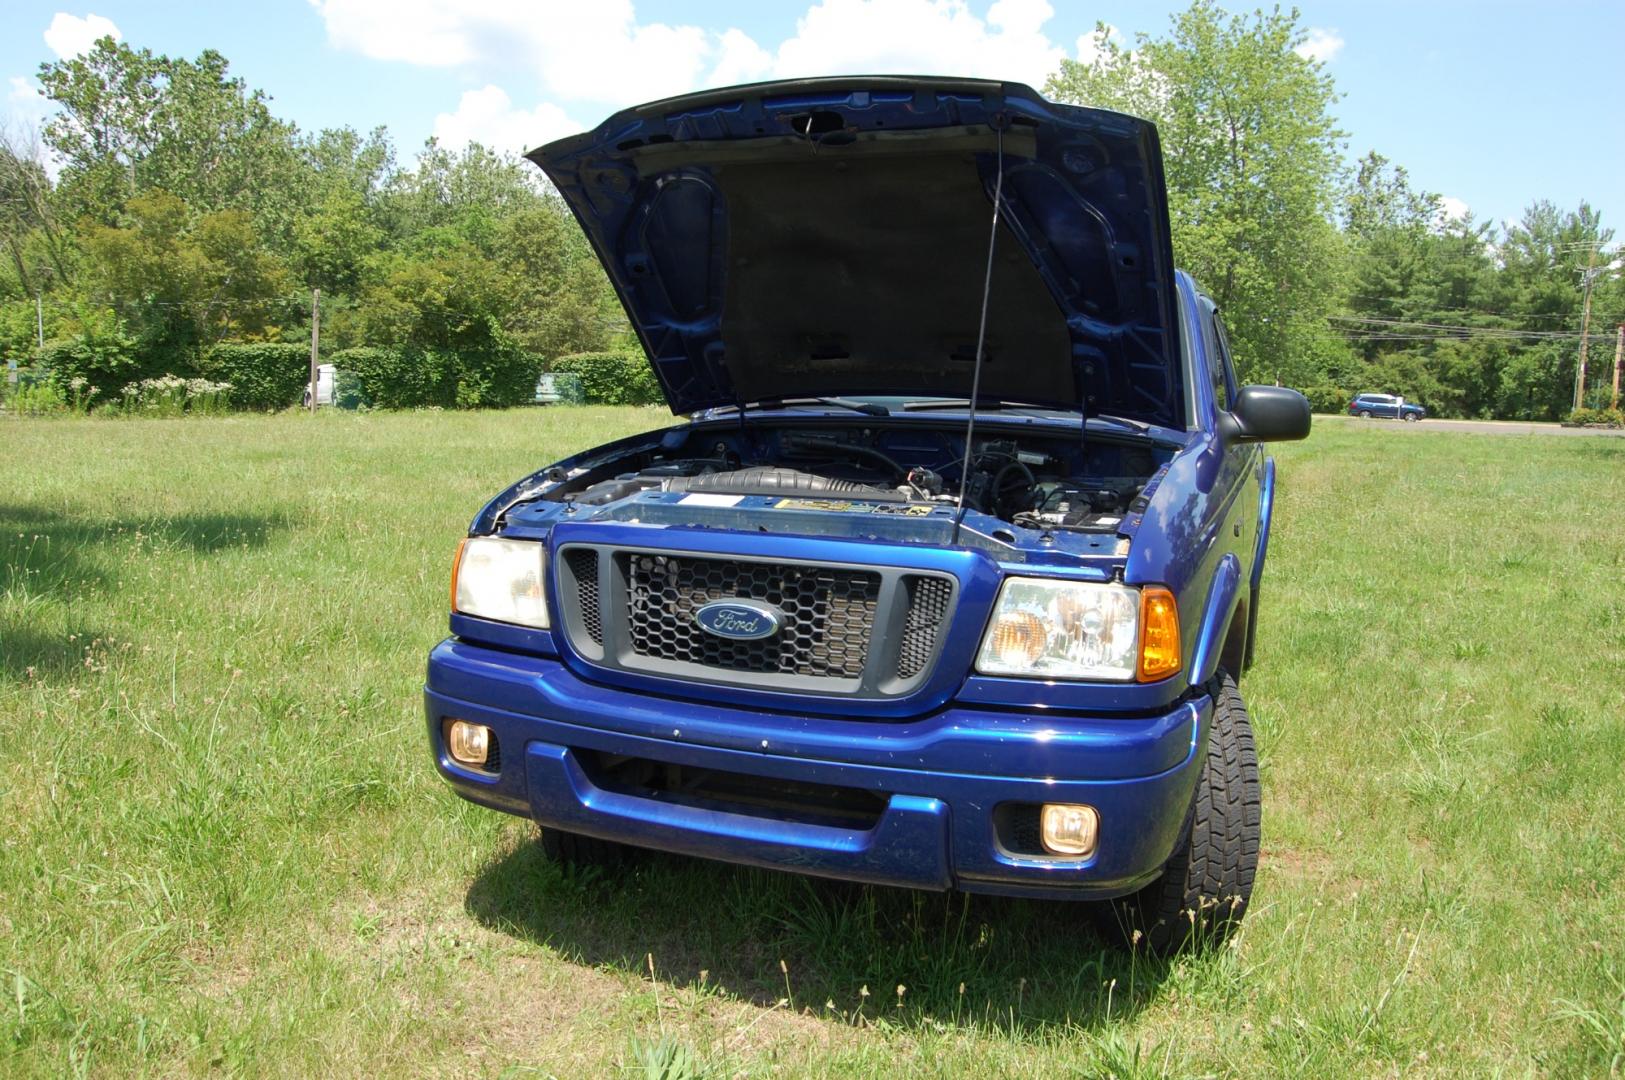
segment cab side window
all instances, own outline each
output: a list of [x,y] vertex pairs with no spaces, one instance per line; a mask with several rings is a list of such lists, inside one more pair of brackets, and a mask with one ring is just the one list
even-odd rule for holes
[[1215,322],[1221,349],[1223,367],[1228,388],[1227,401],[1231,400],[1239,386],[1234,366],[1232,353],[1224,323],[1218,312],[1215,312]]
[[1232,401],[1235,383],[1229,346],[1223,323],[1216,309],[1209,309],[1208,345],[1209,377],[1213,387],[1217,408],[1228,409]]

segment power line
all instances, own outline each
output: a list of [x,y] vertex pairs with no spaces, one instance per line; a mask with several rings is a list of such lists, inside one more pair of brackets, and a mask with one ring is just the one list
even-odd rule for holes
[[[1470,336],[1521,339],[1577,340],[1587,335],[1577,331],[1524,330],[1507,327],[1489,327],[1436,323],[1417,320],[1335,315],[1329,317],[1329,321],[1359,324],[1352,327],[1342,328],[1346,332],[1383,333],[1385,327],[1408,330],[1437,330],[1445,333],[1430,336],[1437,338],[1453,336],[1466,337]],[[1593,337],[1608,337],[1613,335],[1597,334]]]
[[[1522,320],[1540,319],[1544,320],[1559,319],[1578,319],[1578,313],[1562,313],[1538,312],[1526,313],[1492,310],[1474,307],[1458,306],[1428,306],[1429,312],[1455,312]],[[1349,300],[1393,301],[1396,297],[1356,294],[1348,296]],[[1610,322],[1625,321],[1625,313],[1615,315],[1593,316]]]

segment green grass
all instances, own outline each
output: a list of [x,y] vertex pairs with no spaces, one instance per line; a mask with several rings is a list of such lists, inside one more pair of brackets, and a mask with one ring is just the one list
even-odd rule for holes
[[581,447],[666,421],[660,411],[586,410],[0,424],[0,1074],[127,1073],[727,1076],[942,1075],[1606,1075],[1625,1067],[1625,441],[1426,433],[1402,438],[1374,427],[1326,425],[1310,442],[1280,449],[1281,487],[1256,668],[1244,683],[1260,740],[1266,837],[1254,908],[1234,946],[1167,962],[1107,952],[1074,908],[856,888],[658,857],[618,874],[566,873],[539,856],[525,823],[459,803],[431,773],[418,697],[425,651],[443,632],[451,548],[481,502],[523,472]]

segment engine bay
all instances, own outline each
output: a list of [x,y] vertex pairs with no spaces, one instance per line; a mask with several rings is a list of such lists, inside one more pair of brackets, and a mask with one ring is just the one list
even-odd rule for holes
[[[870,534],[898,535],[898,526],[913,521],[915,539],[948,543],[937,524],[953,525],[963,498],[965,527],[1007,544],[1060,534],[1117,535],[1175,449],[1146,437],[1059,432],[1040,424],[1031,433],[990,424],[975,440],[967,462],[964,429],[956,425],[859,423],[782,423],[678,428],[662,434],[658,445],[630,451],[547,477],[548,487],[532,498],[566,506],[572,518],[777,530],[757,517],[767,510],[866,515]],[[890,518],[895,526],[873,525]]]

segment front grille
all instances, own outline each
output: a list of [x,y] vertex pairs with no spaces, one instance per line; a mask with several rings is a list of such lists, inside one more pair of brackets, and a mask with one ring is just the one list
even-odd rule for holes
[[565,558],[571,575],[576,582],[579,619],[582,628],[593,643],[599,646],[603,646],[603,630],[600,604],[599,559],[596,551],[584,548],[573,548],[566,551]]
[[917,576],[906,577],[904,584],[908,592],[908,606],[901,641],[897,672],[900,679],[912,679],[925,669],[934,654],[940,628],[947,615],[952,593],[952,584],[944,578]]
[[[957,605],[958,585],[950,574],[925,568],[833,564],[568,543],[561,545],[555,565],[558,606],[555,622],[578,657],[595,667],[656,677],[799,694],[825,694],[855,698],[887,698],[908,695],[924,685],[945,645]],[[780,627],[770,636],[752,641],[728,638],[701,627],[695,616],[707,604],[732,600],[774,607]]]
[[[637,553],[621,554],[627,587],[625,608],[629,646],[638,657],[746,672],[856,680],[861,675],[868,654],[881,586],[881,574],[866,570]],[[696,611],[709,602],[744,598],[774,605],[784,616],[781,632],[769,638],[744,642],[718,637],[703,630],[695,620]]]

